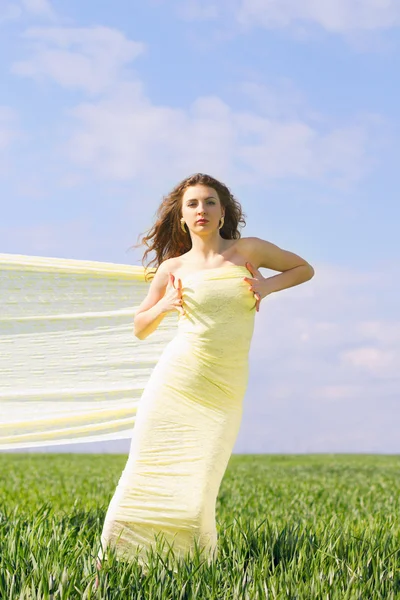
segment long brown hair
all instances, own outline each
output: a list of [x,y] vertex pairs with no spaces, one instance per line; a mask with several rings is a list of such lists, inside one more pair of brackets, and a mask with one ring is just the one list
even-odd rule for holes
[[[197,173],[186,178],[176,185],[167,196],[163,196],[163,200],[156,213],[157,219],[151,229],[147,231],[147,235],[143,235],[140,243],[133,246],[135,248],[144,244],[147,248],[142,258],[142,263],[145,269],[145,280],[148,280],[147,271],[154,262],[157,270],[160,264],[166,259],[179,256],[189,251],[192,245],[189,233],[184,233],[180,223],[182,204],[182,197],[186,189],[197,184],[202,184],[214,189],[218,194],[221,204],[225,209],[224,223],[219,234],[225,239],[239,239],[241,235],[238,229],[239,225],[246,226],[245,216],[239,203],[226,185],[209,175],[201,173]],[[144,261],[150,251],[155,251],[156,257],[145,266]],[[150,274],[154,277],[154,272]]]

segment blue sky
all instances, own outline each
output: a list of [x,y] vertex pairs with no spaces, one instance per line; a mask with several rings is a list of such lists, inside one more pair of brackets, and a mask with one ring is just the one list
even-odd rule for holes
[[[261,237],[304,257],[314,266],[315,276],[310,282],[271,295],[260,305],[251,353],[251,377],[244,403],[243,423],[234,452],[398,452],[399,382],[400,365],[398,191],[400,92],[398,69],[400,54],[400,4],[394,1],[313,0],[229,0],[203,2],[174,0],[122,1],[101,4],[93,1],[0,0],[0,165],[1,193],[0,252],[141,264],[142,249],[127,250],[152,223],[161,198],[180,180],[197,171],[209,173],[227,184],[241,203],[248,223],[241,235]],[[276,274],[263,269],[264,277]]]

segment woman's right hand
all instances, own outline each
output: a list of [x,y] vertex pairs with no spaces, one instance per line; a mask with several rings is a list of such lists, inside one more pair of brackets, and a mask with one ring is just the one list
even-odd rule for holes
[[163,312],[169,312],[177,309],[183,316],[185,313],[182,304],[183,304],[182,293],[182,283],[180,278],[178,278],[178,287],[175,287],[175,277],[170,271],[166,290],[164,296],[160,300]]

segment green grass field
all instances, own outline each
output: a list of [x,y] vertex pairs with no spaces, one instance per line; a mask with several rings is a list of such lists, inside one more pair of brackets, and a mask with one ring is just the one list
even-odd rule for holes
[[154,554],[148,575],[144,575],[138,563],[115,562],[113,555],[102,571],[100,587],[94,592],[93,585],[96,573],[94,563],[105,513],[127,459],[127,455],[23,454],[1,454],[0,459],[0,600],[100,598],[147,600],[155,599],[288,599],[359,600],[400,598],[400,456],[374,455],[233,455],[222,483],[217,504],[217,525],[219,537],[219,559],[210,567],[197,556],[190,562],[178,562],[179,573],[173,573],[170,562],[164,563]]

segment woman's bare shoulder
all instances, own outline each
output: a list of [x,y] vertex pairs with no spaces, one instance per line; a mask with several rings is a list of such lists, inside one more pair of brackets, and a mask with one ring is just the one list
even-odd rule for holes
[[158,270],[168,278],[170,272],[176,278],[182,277],[192,270],[193,270],[193,265],[187,258],[185,254],[167,259],[166,259],[159,265]]
[[232,246],[232,254],[236,254],[241,257],[244,261],[248,261],[252,262],[253,258],[253,254],[255,246],[254,239],[256,238],[248,236],[250,237],[242,237],[235,241],[235,242]]
[[170,272],[174,273],[174,270],[178,269],[179,262],[179,258],[181,257],[174,257],[166,259],[159,264],[157,271],[168,274]]

